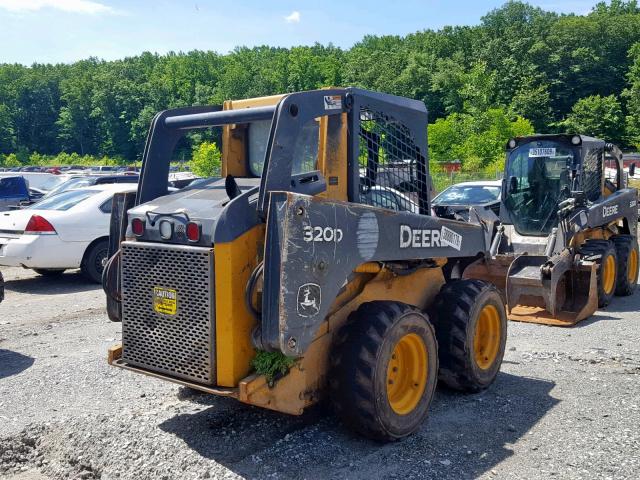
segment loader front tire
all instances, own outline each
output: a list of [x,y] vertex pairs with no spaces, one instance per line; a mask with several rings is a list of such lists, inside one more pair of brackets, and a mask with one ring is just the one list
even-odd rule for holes
[[333,355],[329,383],[331,400],[337,415],[348,427],[365,436],[380,441],[393,441],[409,435],[418,429],[426,417],[436,387],[438,366],[437,345],[433,329],[426,314],[413,307],[399,302],[387,301],[374,301],[363,304],[349,316],[348,323],[338,333]]
[[611,240],[590,239],[581,247],[580,252],[583,257],[600,257],[594,259],[598,266],[597,271],[598,307],[601,308],[606,307],[611,301],[617,288],[616,286],[618,278],[618,261],[616,248]]
[[640,254],[639,253],[637,238],[631,235],[617,235],[612,238],[617,254],[617,278],[616,282],[615,295],[620,296],[627,296],[633,294],[637,285]]
[[470,279],[449,282],[443,286],[436,299],[432,309],[434,325],[438,342],[440,367],[439,377],[448,387],[465,392],[478,392],[488,387],[495,379],[500,369],[505,349],[507,333],[507,319],[505,307],[500,295],[493,285],[481,280]]

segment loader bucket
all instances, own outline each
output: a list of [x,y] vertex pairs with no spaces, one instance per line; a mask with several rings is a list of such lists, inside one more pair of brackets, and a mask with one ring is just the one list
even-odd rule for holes
[[558,326],[570,326],[592,315],[597,309],[597,292],[596,267],[593,262],[580,260],[576,261],[568,250],[551,258],[545,256],[525,255],[518,256],[509,263],[506,256],[478,262],[467,268],[464,273],[465,278],[480,278],[494,283],[502,292],[506,301],[509,320]]

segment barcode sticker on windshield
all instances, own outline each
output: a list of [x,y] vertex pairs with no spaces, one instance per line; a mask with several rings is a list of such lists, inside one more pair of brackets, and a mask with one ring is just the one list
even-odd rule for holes
[[554,157],[556,154],[556,148],[554,147],[541,147],[537,148],[531,148],[529,151],[529,157]]

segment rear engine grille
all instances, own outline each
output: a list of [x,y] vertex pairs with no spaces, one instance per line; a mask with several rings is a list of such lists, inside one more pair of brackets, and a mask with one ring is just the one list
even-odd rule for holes
[[[215,329],[213,309],[213,250],[206,248],[169,245],[139,242],[122,242],[122,265],[123,349],[122,360],[132,365],[209,385],[215,384]],[[154,307],[154,299],[163,294],[173,296],[175,290],[175,297],[162,307]],[[158,313],[156,309],[164,310],[169,313]]]

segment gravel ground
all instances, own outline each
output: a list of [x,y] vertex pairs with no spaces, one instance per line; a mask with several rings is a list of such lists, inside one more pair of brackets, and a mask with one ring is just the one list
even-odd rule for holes
[[0,307],[0,477],[13,480],[82,479],[323,478],[586,478],[640,478],[640,292],[631,297],[616,298],[610,307],[571,329],[510,323],[506,357],[497,382],[487,391],[477,395],[462,395],[440,388],[436,394],[429,419],[418,433],[400,442],[382,445],[353,436],[319,407],[300,417],[291,417],[242,405],[231,400],[190,393],[172,384],[107,366],[106,348],[120,339],[119,325],[107,321],[101,289],[89,284],[77,273],[68,273],[57,279],[45,279],[22,269],[6,269],[7,297]]

